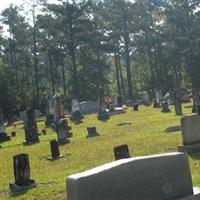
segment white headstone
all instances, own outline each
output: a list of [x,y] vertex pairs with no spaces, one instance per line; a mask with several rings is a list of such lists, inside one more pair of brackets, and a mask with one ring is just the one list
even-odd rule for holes
[[183,145],[180,145],[179,147],[179,151],[187,151],[188,153],[193,152],[200,152],[200,115],[198,114],[193,114],[191,115],[182,117],[181,122],[182,135]]
[[98,112],[98,102],[96,101],[83,101],[85,102],[81,102],[79,103],[80,111],[84,114],[88,114],[96,112]]
[[80,111],[80,108],[78,100],[74,99],[72,101],[72,113],[77,112],[75,111]]
[[162,91],[160,90],[158,91],[156,91],[156,102],[159,103],[160,103],[160,100],[162,96]]
[[55,98],[49,97],[48,100],[47,111],[47,115],[54,115],[54,114],[55,106],[54,108],[55,104]]

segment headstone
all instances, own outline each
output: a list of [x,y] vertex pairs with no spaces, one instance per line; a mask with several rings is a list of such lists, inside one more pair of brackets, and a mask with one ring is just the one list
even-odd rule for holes
[[80,111],[80,108],[79,103],[77,99],[73,99],[72,102],[72,113],[77,112],[75,111]]
[[16,131],[12,131],[11,133],[11,137],[16,137]]
[[193,112],[196,113],[200,114],[200,89],[199,88],[197,89],[193,89],[192,94],[193,92],[193,105],[194,103],[193,108]]
[[169,109],[169,105],[168,102],[163,102],[162,105],[162,112],[164,113],[168,113],[172,111]]
[[118,146],[114,148],[114,152],[115,160],[125,159],[126,158],[130,158],[131,157],[129,153],[128,145],[121,145],[119,146]]
[[99,136],[99,134],[96,129],[96,127],[87,127],[87,129],[88,135],[86,136],[87,138]]
[[143,100],[143,104],[146,106],[150,105],[149,95],[147,91],[144,91],[142,94]]
[[3,113],[0,107],[0,144],[2,142],[9,141],[11,139],[10,136],[9,136],[5,133],[4,120]]
[[55,110],[54,112],[55,108],[55,98],[51,97],[48,97],[47,110],[47,115],[54,115],[54,114]]
[[81,123],[83,118],[84,118],[80,110],[80,108],[78,100],[74,99],[72,101],[72,107],[71,120],[75,122],[76,123]]
[[55,100],[54,117],[55,122],[57,123],[60,119],[65,117],[64,105],[63,107],[61,96],[56,95],[54,96]]
[[79,104],[80,110],[82,114],[89,114],[98,112],[98,101],[83,101],[85,102],[80,102]]
[[70,118],[73,122],[77,123],[81,123],[83,118],[84,118],[84,117],[81,112],[77,110],[78,111],[76,111],[72,113],[71,114],[71,118]]
[[48,127],[52,126],[53,122],[54,124],[54,119],[55,105],[55,98],[51,97],[48,97],[47,102],[47,114],[45,123],[46,127]]
[[107,110],[103,110],[99,112],[97,118],[99,120],[105,121],[109,119],[110,117],[109,111]]
[[45,123],[46,127],[51,127],[53,125],[54,121],[54,115],[48,115],[47,114]]
[[85,172],[69,176],[67,179],[67,199],[70,200],[192,200],[200,198],[200,188],[194,195],[190,170],[187,155],[180,153],[171,153],[169,154],[124,159],[112,162]]
[[48,158],[48,160],[56,160],[60,158],[63,158],[65,156],[61,155],[60,154],[58,143],[56,140],[51,140],[50,143],[51,153],[51,157]]
[[70,142],[68,138],[69,138],[69,131],[67,119],[60,119],[58,123],[57,124],[57,129],[56,127],[57,131],[58,143],[61,145],[65,144]]
[[179,151],[185,151],[189,153],[196,152],[200,152],[200,115],[196,114],[192,114],[194,115],[185,116],[181,118],[181,123],[182,135],[183,145],[179,145]]
[[32,144],[39,143],[38,131],[36,119],[35,115],[35,111],[33,109],[29,109],[24,113],[26,113],[24,122],[25,136],[25,141],[24,143],[28,145]]
[[155,99],[153,107],[156,108],[160,108],[161,106],[161,102],[162,92],[160,89],[158,92],[158,89],[155,93]]
[[133,109],[134,111],[138,111],[139,106],[140,105],[136,103],[133,105]]
[[46,129],[42,129],[42,133],[43,135],[47,135],[47,130]]
[[21,154],[14,156],[13,159],[14,170],[15,182],[14,184],[10,184],[10,188],[11,192],[15,192],[31,188],[36,187],[36,184],[34,180],[30,179],[30,170],[29,159],[28,154]]
[[175,111],[176,115],[181,116],[179,115],[183,115],[182,108],[182,102],[180,100],[176,99],[174,103],[175,107]]

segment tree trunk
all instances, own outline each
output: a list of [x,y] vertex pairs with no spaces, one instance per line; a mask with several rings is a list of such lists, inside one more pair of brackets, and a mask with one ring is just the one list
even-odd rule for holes
[[73,28],[72,17],[69,12],[68,18],[69,16],[69,31],[70,41],[69,50],[72,61],[72,90],[73,98],[75,98],[79,99],[79,90],[78,83],[77,70],[75,50],[74,37]]
[[118,59],[119,55],[118,57],[117,53],[115,53],[114,60],[116,72],[116,76],[117,84],[118,95],[121,100],[121,90],[120,79],[119,72]]
[[12,40],[13,54],[13,63],[15,71],[16,83],[17,91],[19,91],[19,85],[18,70],[17,64],[16,53],[16,47],[14,41],[14,37]]
[[53,66],[52,57],[50,52],[48,52],[49,62],[50,77],[51,81],[52,89],[52,93],[54,97],[55,94],[55,88],[54,77]]
[[132,78],[130,66],[130,57],[129,52],[130,54],[129,47],[128,39],[126,37],[125,42],[126,40],[125,45],[125,54],[126,68],[127,74],[128,90],[128,96],[129,100],[133,100],[133,91]]
[[38,68],[37,57],[37,53],[36,38],[36,28],[35,15],[35,11],[33,11],[33,35],[34,51],[34,65],[35,79],[36,95],[36,106],[38,109],[40,100],[39,93],[39,88],[38,73]]
[[121,83],[122,93],[123,97],[127,96],[126,95],[125,89],[123,76],[122,71],[121,60],[119,56],[118,58],[118,64],[119,68],[120,78]]
[[61,66],[62,76],[62,80],[63,86],[64,96],[67,96],[66,91],[66,80],[65,76],[64,63],[62,62]]

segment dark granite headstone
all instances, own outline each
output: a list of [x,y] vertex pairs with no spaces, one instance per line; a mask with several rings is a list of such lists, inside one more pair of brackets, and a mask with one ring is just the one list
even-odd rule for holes
[[50,161],[55,160],[56,160],[60,158],[63,158],[64,156],[60,154],[58,143],[55,139],[53,140],[51,140],[50,143],[51,153],[51,157],[47,158],[47,160],[52,160]]
[[100,135],[99,134],[96,130],[96,127],[87,127],[87,131],[88,133],[87,138],[91,137],[95,137]]
[[162,105],[162,112],[164,113],[168,113],[172,111],[169,109],[169,105],[168,102],[163,102]]
[[116,160],[125,159],[126,158],[130,158],[129,149],[128,150],[128,145],[120,145],[122,146],[118,146],[114,148],[114,155]]
[[76,123],[81,123],[83,118],[84,118],[84,117],[80,111],[76,111],[72,113],[71,116],[71,120]]
[[16,135],[16,131],[12,131],[11,133],[11,137],[15,137]]
[[39,143],[38,131],[36,119],[35,115],[35,111],[32,109],[28,109],[26,112],[26,116],[24,121],[25,137],[26,140],[25,143],[26,144],[28,145],[31,144]]
[[68,125],[68,123],[67,119],[63,118],[65,119],[60,119],[56,126],[57,135],[58,139],[58,142],[60,145],[65,144],[70,142],[70,140],[68,139],[70,136]]
[[42,133],[43,135],[47,135],[47,130],[46,129],[42,129]]
[[99,112],[97,118],[99,119],[97,120],[101,120],[104,121],[109,119],[110,118],[109,111],[105,110],[103,110]]
[[58,159],[60,156],[60,150],[59,152],[58,142],[56,140],[52,140],[50,143],[51,149],[51,154],[53,159]]
[[133,106],[133,110],[136,111],[138,111],[139,105],[140,104],[134,104]]
[[10,184],[10,188],[11,192],[14,192],[19,190],[28,189],[36,186],[35,181],[31,179],[30,178],[30,170],[29,159],[28,154],[20,154],[13,157],[13,162],[14,170],[15,182],[14,184]]
[[46,120],[45,123],[46,127],[51,127],[54,122],[54,115],[51,114],[50,116],[50,114],[46,116]]

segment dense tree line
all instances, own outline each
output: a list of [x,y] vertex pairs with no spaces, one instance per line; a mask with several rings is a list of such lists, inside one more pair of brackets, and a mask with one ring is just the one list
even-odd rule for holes
[[[183,93],[194,88],[200,88],[200,8],[200,0],[116,0],[103,0],[61,1],[57,4],[51,4],[44,0],[40,0],[38,4],[33,5],[31,20],[27,20],[25,13],[22,8],[12,5],[1,13],[0,56],[0,104],[5,113],[11,113],[16,109],[31,106],[38,108],[42,107],[46,97],[58,93],[62,94],[68,100],[74,98],[81,100],[97,100],[100,92],[106,95],[117,94],[124,100],[135,100],[140,98],[140,93],[146,89],[152,96],[155,90],[160,90],[164,93],[170,92],[175,100],[179,101]],[[36,6],[40,6],[40,12],[35,12]],[[8,31],[5,33],[5,26]]]

